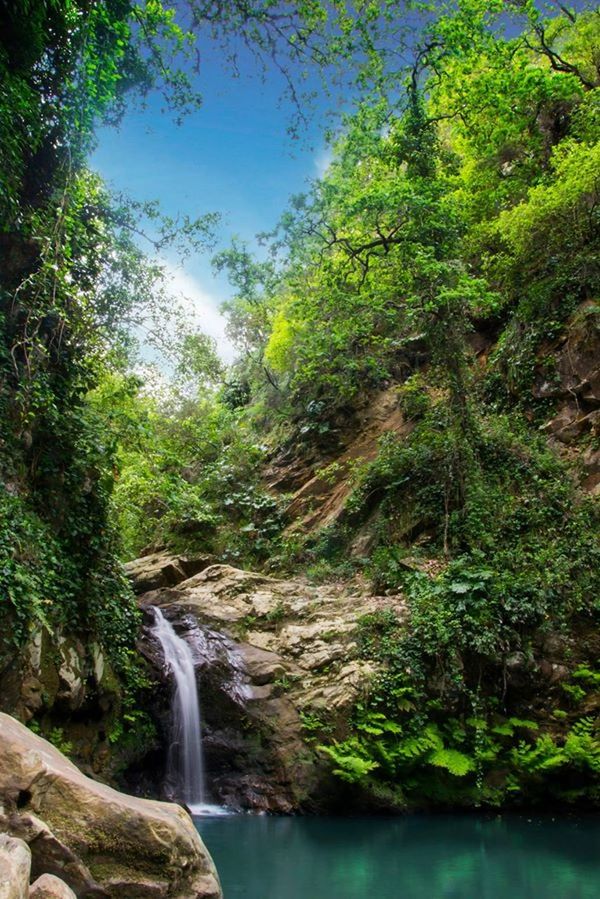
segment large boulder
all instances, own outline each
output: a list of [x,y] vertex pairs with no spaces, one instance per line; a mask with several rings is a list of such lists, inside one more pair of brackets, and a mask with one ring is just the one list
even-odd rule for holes
[[43,874],[32,884],[29,894],[30,899],[76,899],[76,895],[64,881],[51,874]]
[[221,891],[214,865],[188,814],[177,805],[131,797],[90,779],[50,744],[7,715],[0,713],[0,807],[0,828],[25,839],[31,847],[34,874],[52,873],[64,880],[79,897],[125,896],[131,899],[146,897],[171,897],[175,899],[221,899]]
[[125,570],[131,581],[134,591],[139,594],[158,588],[172,586],[184,579],[195,575],[214,562],[213,558],[207,555],[174,555],[163,552],[155,552],[124,564]]
[[29,895],[29,885],[31,862],[31,854],[29,848],[25,842],[5,834],[0,834],[0,899],[26,899]]

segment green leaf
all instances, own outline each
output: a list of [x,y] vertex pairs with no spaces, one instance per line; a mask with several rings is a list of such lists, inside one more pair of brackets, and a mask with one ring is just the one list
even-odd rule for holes
[[459,777],[464,776],[475,769],[475,764],[473,759],[457,750],[443,748],[435,752],[430,756],[429,761],[432,765],[446,769],[453,775]]

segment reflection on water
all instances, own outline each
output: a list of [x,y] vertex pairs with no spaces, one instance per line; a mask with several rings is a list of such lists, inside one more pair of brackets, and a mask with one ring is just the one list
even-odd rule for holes
[[600,819],[590,818],[577,821],[510,817],[487,819],[481,817],[420,815],[402,818],[273,818],[249,816],[198,819],[197,826],[214,858],[221,877],[225,899],[428,899],[600,899]]

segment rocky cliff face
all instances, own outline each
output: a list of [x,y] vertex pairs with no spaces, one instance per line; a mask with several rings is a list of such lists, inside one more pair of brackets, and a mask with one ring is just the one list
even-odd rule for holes
[[29,722],[34,717],[45,733],[55,733],[55,739],[69,745],[80,763],[91,773],[110,777],[114,760],[110,752],[109,735],[120,719],[121,711],[121,686],[105,653],[96,642],[85,644],[81,638],[66,636],[58,629],[51,634],[47,629],[41,628],[33,632],[23,651],[12,658],[0,673],[0,710],[13,716],[23,722]]
[[[374,666],[356,657],[355,631],[358,618],[368,612],[389,607],[402,617],[405,608],[399,597],[376,597],[358,583],[338,588],[276,579],[222,565],[214,565],[174,586],[159,588],[139,596],[142,609],[157,605],[194,650],[201,699],[209,786],[214,800],[238,808],[280,812],[330,807],[335,801],[327,769],[310,744],[311,730],[317,722],[326,721],[332,733],[342,732],[349,713],[368,685]],[[139,648],[160,678],[165,679],[161,650],[151,633],[149,612]],[[168,688],[156,694],[158,715],[166,731],[169,699]],[[136,570],[144,569],[144,560],[137,560]],[[147,561],[150,567],[157,566],[155,556]]]
[[536,371],[533,392],[534,401],[544,400],[553,402],[552,415],[542,428],[559,452],[579,460],[583,489],[595,495],[600,494],[600,449],[597,444],[600,433],[600,313],[597,304],[590,301],[582,305],[561,336],[556,342],[543,348]]
[[[370,810],[396,807],[393,795],[376,797],[354,789],[350,795],[331,774],[331,767],[317,747],[320,742],[346,738],[355,704],[367,699],[379,664],[361,659],[357,642],[359,617],[373,612],[393,614],[398,622],[407,621],[407,608],[401,595],[375,596],[358,582],[323,586],[272,578],[222,565],[212,565],[193,577],[140,595],[139,601],[147,616],[138,647],[153,669],[160,687],[153,692],[153,714],[159,722],[165,749],[161,755],[153,751],[128,773],[131,784],[154,795],[163,790],[169,722],[170,691],[161,650],[152,633],[152,606],[158,606],[193,650],[202,707],[205,755],[211,799],[232,808],[281,813],[359,808]],[[585,629],[570,637],[559,634],[539,635],[529,655],[516,651],[506,659],[506,692],[512,697],[518,696],[529,716],[546,724],[552,720],[552,708],[581,657],[595,653],[594,634]],[[147,558],[148,569],[161,568],[159,555]],[[585,707],[587,715],[596,712],[595,697],[590,697]],[[142,558],[134,564],[139,573],[147,563]],[[172,557],[164,556],[164,566],[172,566]]]
[[[361,578],[319,587],[300,578],[284,580],[201,560],[157,554],[130,564],[129,570],[144,610],[157,605],[193,648],[204,717],[206,759],[213,800],[237,808],[276,812],[331,810],[341,798],[340,786],[317,744],[343,740],[353,732],[351,719],[358,703],[369,698],[379,662],[361,657],[357,642],[361,617],[370,613],[389,614],[401,627],[407,620],[407,607],[400,591],[377,597]],[[399,386],[393,384],[356,411],[350,427],[339,432],[337,446],[318,458],[301,452],[273,460],[264,477],[271,491],[293,490],[288,508],[288,534],[316,537],[329,528],[343,535],[346,557],[369,558],[389,519],[376,494],[364,517],[353,519],[349,511],[354,467],[377,459],[381,437],[402,443],[411,439],[415,423],[401,404]],[[514,386],[526,416],[545,435],[556,452],[570,461],[584,491],[596,495],[600,489],[598,437],[600,408],[600,334],[597,304],[586,303],[577,311],[559,338],[538,351],[530,394],[522,397],[522,385]],[[596,636],[591,621],[573,623],[573,633],[554,632],[552,623],[531,635],[525,650],[499,652],[491,664],[503,672],[503,709],[509,704],[525,719],[533,718],[532,745],[541,733],[560,742],[582,714],[596,715],[597,695],[591,693],[566,712],[561,708],[574,689],[571,677],[579,665],[580,673],[595,655]],[[447,568],[449,558],[417,550],[412,558],[409,547],[421,537],[409,514],[404,521],[394,519],[394,534],[406,549],[400,564],[435,578]],[[151,636],[149,611],[139,649],[153,668],[163,688],[156,692],[153,712],[167,734],[170,695],[161,652]],[[473,338],[474,363],[481,377],[494,365],[494,338],[475,334]],[[131,775],[142,789],[153,790],[142,772],[148,768],[148,759]],[[358,789],[353,790],[351,802],[365,802]],[[427,688],[435,698],[437,689],[433,674]],[[383,798],[382,806],[396,808],[394,799]],[[164,759],[154,754],[152,764],[164,767]]]

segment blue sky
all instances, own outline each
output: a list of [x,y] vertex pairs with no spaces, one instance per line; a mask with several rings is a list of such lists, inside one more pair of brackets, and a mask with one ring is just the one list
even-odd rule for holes
[[[91,164],[108,182],[137,200],[158,199],[166,214],[184,213],[194,217],[213,210],[224,214],[219,240],[226,246],[233,234],[252,244],[255,233],[273,228],[285,208],[289,195],[303,191],[309,179],[322,174],[329,156],[323,137],[327,105],[324,95],[317,98],[309,125],[299,140],[292,140],[286,130],[293,112],[289,104],[278,102],[284,85],[270,72],[263,84],[257,68],[249,62],[239,78],[233,79],[213,54],[204,56],[198,82],[204,105],[178,125],[162,110],[160,97],[151,97],[147,110],[131,109],[125,116],[119,129],[101,128]],[[219,303],[231,294],[226,278],[212,276],[209,253],[188,259],[182,268],[174,257],[166,256],[175,294],[183,294],[200,327],[217,339],[222,356],[230,361],[234,352],[224,333],[224,322],[218,311]]]

